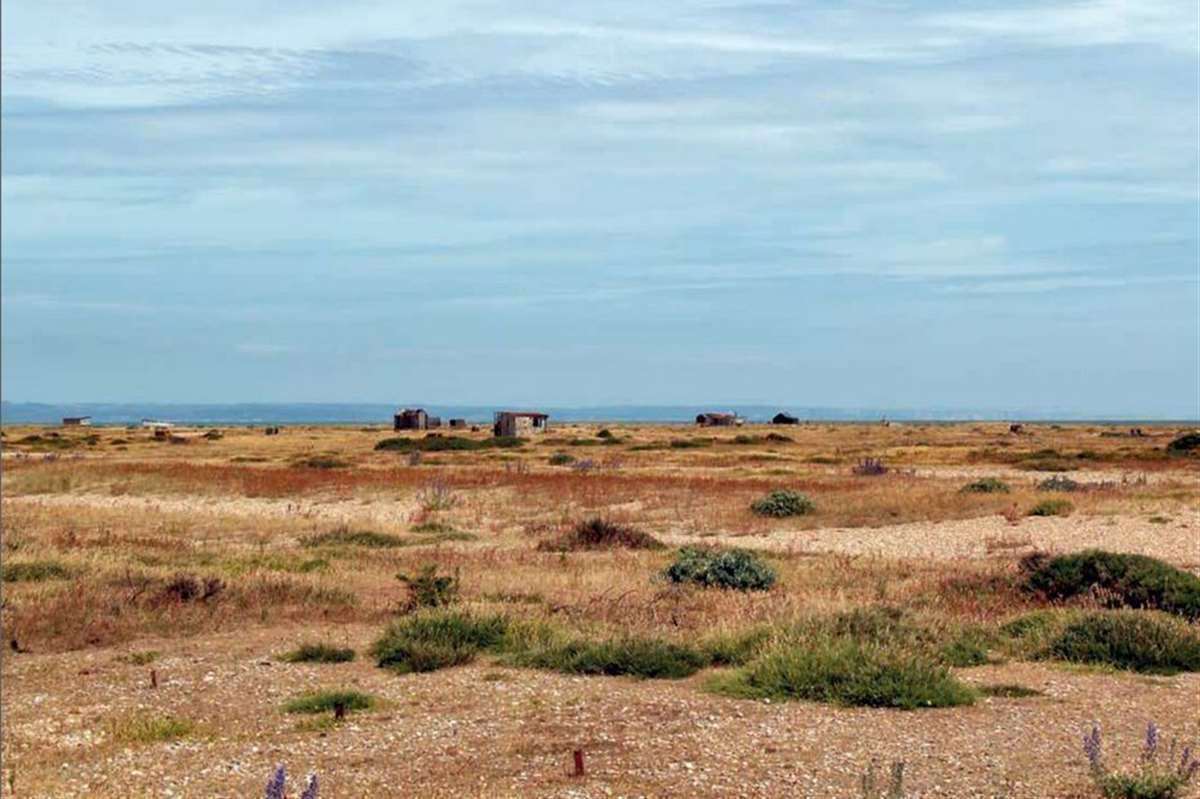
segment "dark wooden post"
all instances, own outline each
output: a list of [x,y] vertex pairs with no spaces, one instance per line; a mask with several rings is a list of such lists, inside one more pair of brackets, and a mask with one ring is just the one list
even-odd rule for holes
[[583,753],[582,749],[575,749],[573,753],[574,765],[574,769],[573,776],[577,777],[581,777],[585,775],[585,771]]

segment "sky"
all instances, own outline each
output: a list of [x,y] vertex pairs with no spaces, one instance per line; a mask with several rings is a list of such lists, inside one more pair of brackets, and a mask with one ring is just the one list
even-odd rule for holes
[[1200,417],[1200,9],[1193,0],[874,2],[288,2],[69,2],[5,0],[1,12],[0,396],[9,401],[408,401],[566,405],[775,402],[802,406],[992,408],[1185,418]]

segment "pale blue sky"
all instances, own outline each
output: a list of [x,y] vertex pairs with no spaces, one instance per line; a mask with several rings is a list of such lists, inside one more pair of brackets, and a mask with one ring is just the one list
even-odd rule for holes
[[2,397],[15,401],[425,401],[559,404],[757,402],[805,405],[1059,409],[1094,414],[1197,416],[1200,393],[1198,13],[1196,2],[702,2],[288,3],[4,2],[3,7]]

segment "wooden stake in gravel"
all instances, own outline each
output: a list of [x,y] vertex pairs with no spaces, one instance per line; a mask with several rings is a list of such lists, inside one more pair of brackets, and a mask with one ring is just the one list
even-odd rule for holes
[[156,669],[150,669],[150,685],[152,689],[157,689],[158,683],[157,673]]
[[582,749],[575,749],[573,753],[574,763],[574,769],[573,776],[577,777],[581,777],[585,775],[585,771],[583,753]]

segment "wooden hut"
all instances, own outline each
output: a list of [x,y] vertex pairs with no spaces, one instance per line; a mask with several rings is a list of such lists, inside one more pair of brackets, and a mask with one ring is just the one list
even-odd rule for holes
[[545,433],[548,428],[548,414],[529,411],[499,411],[494,414],[493,432],[496,437],[528,437]]

